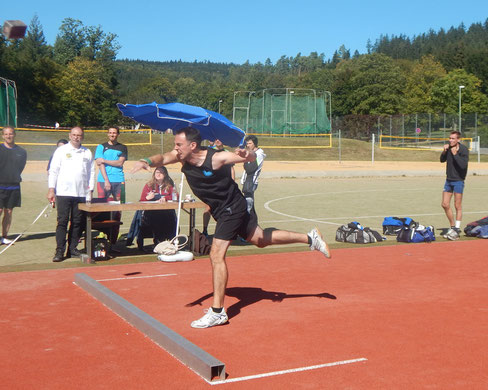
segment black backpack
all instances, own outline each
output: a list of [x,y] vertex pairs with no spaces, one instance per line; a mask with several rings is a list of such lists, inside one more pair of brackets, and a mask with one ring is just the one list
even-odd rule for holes
[[363,228],[358,222],[352,222],[347,225],[343,225],[337,229],[336,234],[336,241],[341,242],[345,242],[363,244],[379,242],[383,241],[383,237],[377,231],[373,230],[368,227]]

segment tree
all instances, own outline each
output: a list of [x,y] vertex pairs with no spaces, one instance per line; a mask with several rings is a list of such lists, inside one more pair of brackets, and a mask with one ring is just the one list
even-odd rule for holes
[[431,93],[434,83],[445,76],[446,72],[442,65],[434,59],[432,55],[423,57],[421,61],[412,67],[411,71],[407,73],[407,82],[405,86],[405,102],[406,106],[404,111],[405,113],[428,112],[434,112],[434,109],[432,105],[432,97]]
[[61,64],[66,64],[73,60],[77,57],[82,56],[90,60],[99,60],[106,66],[113,62],[120,47],[117,41],[117,35],[110,33],[106,34],[99,26],[91,26],[85,27],[81,21],[70,18],[65,18],[61,26],[59,34],[57,35],[54,47],[54,59]]
[[458,112],[459,106],[459,86],[464,86],[462,93],[462,111],[465,113],[483,112],[488,112],[488,97],[480,92],[481,80],[462,69],[457,69],[450,72],[442,78],[435,81],[432,90],[432,103],[436,112],[442,112],[454,114]]
[[20,48],[22,60],[26,62],[30,62],[34,63],[38,61],[42,58],[51,56],[51,48],[47,44],[44,34],[42,26],[39,20],[37,15],[34,15],[28,28],[25,38],[21,41]]
[[56,38],[54,46],[54,59],[59,63],[64,65],[72,61],[81,54],[82,49],[85,47],[86,39],[86,34],[82,21],[70,18],[64,19],[60,28],[60,31]]
[[113,101],[113,93],[108,84],[103,81],[104,70],[102,65],[96,62],[81,57],[75,59],[66,66],[56,84],[58,94],[63,114],[61,121],[67,126],[80,125],[90,126],[103,124],[103,117],[111,117],[103,111],[110,110],[115,110],[115,105],[106,103]]
[[157,77],[140,88],[137,92],[137,98],[138,104],[149,103],[155,101],[158,103],[162,104],[176,101],[176,93],[174,88],[171,83],[167,78],[163,77]]
[[336,80],[335,91],[340,97],[339,105],[343,105],[343,110],[348,109],[351,111],[342,113],[367,114],[377,115],[384,114],[393,114],[397,113],[401,110],[403,102],[402,93],[405,82],[405,78],[400,69],[392,60],[384,54],[376,54],[366,55],[354,60],[347,61],[340,68],[337,73],[338,78]]

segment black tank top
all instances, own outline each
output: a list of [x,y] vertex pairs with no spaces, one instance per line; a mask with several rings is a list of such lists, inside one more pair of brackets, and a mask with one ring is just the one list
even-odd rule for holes
[[224,213],[231,213],[229,214],[239,213],[247,210],[247,203],[236,182],[232,179],[231,172],[231,165],[225,165],[217,170],[212,170],[212,157],[217,151],[207,147],[207,154],[203,164],[199,167],[192,165],[187,162],[183,165],[181,170],[185,175],[188,183],[194,194],[205,203],[210,206],[212,216],[217,220]]

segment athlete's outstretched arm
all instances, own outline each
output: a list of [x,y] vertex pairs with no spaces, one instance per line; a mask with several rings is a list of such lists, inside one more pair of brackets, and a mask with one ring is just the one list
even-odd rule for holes
[[255,153],[246,149],[236,149],[235,153],[224,151],[217,153],[215,153],[212,159],[212,163],[213,169],[218,169],[225,165],[230,165],[254,161],[256,157]]
[[174,149],[171,151],[163,154],[159,154],[151,156],[152,157],[142,159],[136,162],[130,173],[134,173],[142,169],[148,170],[152,167],[158,167],[179,162],[178,155],[177,157],[177,153]]

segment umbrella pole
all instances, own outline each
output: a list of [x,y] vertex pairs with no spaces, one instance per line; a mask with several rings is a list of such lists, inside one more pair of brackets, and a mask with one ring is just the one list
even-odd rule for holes
[[[176,238],[179,234],[179,230],[180,218],[182,201],[182,197],[184,178],[185,177],[184,173],[182,173],[179,190],[178,204],[177,221],[175,236]],[[175,241],[176,246],[178,246],[179,242],[177,237]]]

